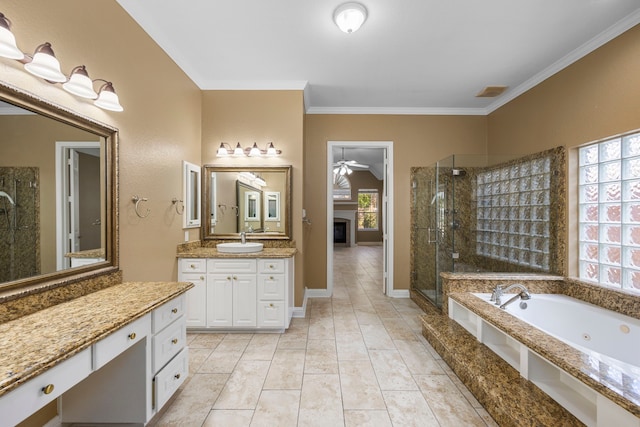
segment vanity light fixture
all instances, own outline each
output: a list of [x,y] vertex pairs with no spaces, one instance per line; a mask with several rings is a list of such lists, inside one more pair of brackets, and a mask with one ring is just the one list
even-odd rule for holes
[[90,99],[96,99],[98,96],[93,87],[93,83],[89,76],[85,66],[81,65],[74,68],[71,72],[69,80],[62,85],[65,90],[77,96]]
[[31,61],[24,64],[24,68],[30,73],[47,81],[60,83],[68,81],[66,77],[60,70],[60,64],[54,53],[50,43],[46,42],[38,46]]
[[237,157],[245,156],[252,157],[260,157],[264,156],[271,157],[277,156],[281,154],[281,150],[276,149],[273,142],[269,142],[266,149],[261,149],[255,141],[252,146],[243,149],[239,142],[233,150],[227,142],[221,142],[217,152],[217,157],[226,157],[230,156]]
[[4,14],[0,13],[0,56],[11,59],[22,60],[25,56],[23,52],[17,47],[15,38],[10,29],[11,25],[11,21],[7,18],[6,18]]
[[367,10],[362,4],[355,2],[350,2],[340,5],[334,12],[333,19],[337,26],[344,32],[349,34],[355,32],[360,28],[367,18]]
[[[107,110],[120,112],[124,110],[116,94],[112,83],[102,79],[91,80],[84,65],[73,68],[68,79],[61,69],[60,64],[53,51],[51,43],[47,42],[40,45],[36,48],[33,56],[24,54],[17,46],[15,37],[11,31],[11,22],[4,14],[0,12],[0,57],[18,60],[23,63],[26,71],[50,83],[63,83],[62,87],[66,91],[81,98],[93,99],[96,106]],[[98,81],[104,83],[97,93],[93,87],[93,83]]]

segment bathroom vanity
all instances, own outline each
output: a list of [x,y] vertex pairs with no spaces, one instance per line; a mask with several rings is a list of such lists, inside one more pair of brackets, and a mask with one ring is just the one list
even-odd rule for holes
[[223,253],[214,248],[201,247],[178,253],[179,265],[178,279],[196,285],[186,294],[186,326],[191,329],[210,330],[284,330],[288,328],[292,317],[294,301],[294,262],[295,248],[264,248],[261,252],[249,253]]
[[188,349],[186,345],[185,292],[193,286],[189,283],[169,282],[131,282],[117,285],[71,300],[0,325],[0,427],[13,426],[52,401],[58,399],[59,416],[63,425],[75,423],[125,423],[129,425],[146,425],[163,406],[188,376]]

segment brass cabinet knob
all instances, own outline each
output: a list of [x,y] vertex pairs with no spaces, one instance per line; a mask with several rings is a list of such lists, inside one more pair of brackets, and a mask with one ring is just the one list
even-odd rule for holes
[[190,264],[190,266],[188,266],[192,269],[195,269],[196,268],[195,264]]
[[175,314],[179,311],[177,310],[179,309],[175,308],[170,311],[174,314]]
[[229,276],[227,276],[227,280],[231,280],[231,277]]
[[269,265],[269,268],[272,269],[274,268],[274,265]]
[[274,306],[273,302],[272,304],[271,302],[269,305],[270,308],[273,308]]
[[237,280],[237,276],[233,276],[233,279],[236,280]]
[[269,277],[270,280],[274,280],[274,277],[272,276]]
[[180,379],[181,375],[179,373],[175,375],[174,376],[175,379]]
[[204,281],[205,280],[204,276],[200,276],[200,280]]
[[171,340],[172,344],[174,344],[174,345],[178,343],[178,339],[176,338],[175,338]]
[[42,388],[42,392],[47,395],[53,392],[54,388],[54,386],[53,384],[49,384]]
[[137,333],[133,332],[129,334],[128,337],[129,339],[134,340],[136,338],[136,334]]

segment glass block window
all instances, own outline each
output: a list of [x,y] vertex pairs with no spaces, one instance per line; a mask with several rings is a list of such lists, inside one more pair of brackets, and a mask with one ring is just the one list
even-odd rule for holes
[[547,271],[549,270],[549,250],[550,232],[549,227],[551,158],[547,156],[516,163],[482,172],[477,175],[477,219],[476,254],[501,260],[510,263]]
[[584,280],[632,290],[640,292],[640,133],[635,133],[579,148],[579,277]]

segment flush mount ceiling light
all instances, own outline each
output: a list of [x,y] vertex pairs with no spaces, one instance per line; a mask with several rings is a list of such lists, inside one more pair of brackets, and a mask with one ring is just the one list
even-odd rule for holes
[[345,33],[352,33],[358,30],[366,20],[367,16],[367,9],[362,4],[354,2],[349,2],[341,5],[335,10],[333,18],[337,26]]
[[[91,80],[84,65],[73,68],[68,78],[61,70],[60,64],[53,51],[51,44],[47,42],[38,46],[33,55],[25,54],[17,47],[15,37],[11,31],[11,22],[4,14],[0,12],[0,57],[17,60],[23,64],[26,71],[50,83],[61,83],[64,90],[74,95],[82,98],[93,99],[96,106],[107,110],[120,112],[124,110],[120,103],[112,83],[103,79]],[[98,92],[93,89],[93,82],[103,82]]]
[[488,86],[484,88],[475,96],[478,97],[495,97],[500,95],[509,87],[505,86]]

